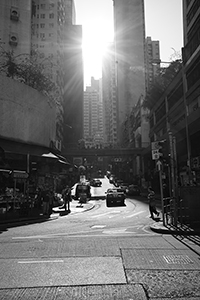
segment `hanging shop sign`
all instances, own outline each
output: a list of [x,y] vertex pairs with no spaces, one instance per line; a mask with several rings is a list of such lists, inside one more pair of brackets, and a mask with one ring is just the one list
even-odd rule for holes
[[28,173],[21,171],[13,171],[13,178],[18,179],[27,179],[29,177]]

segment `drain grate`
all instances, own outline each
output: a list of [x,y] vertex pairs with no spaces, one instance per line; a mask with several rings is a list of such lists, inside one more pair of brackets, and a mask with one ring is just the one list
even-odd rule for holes
[[163,257],[168,264],[193,264],[194,262],[186,255],[164,255]]

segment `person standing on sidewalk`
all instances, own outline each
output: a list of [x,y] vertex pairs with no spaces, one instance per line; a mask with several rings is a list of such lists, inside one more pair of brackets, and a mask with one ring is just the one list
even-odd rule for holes
[[43,206],[43,215],[48,216],[49,214],[49,205],[50,201],[49,192],[47,188],[44,188],[46,189],[42,192]]
[[159,214],[159,213],[156,208],[155,197],[155,193],[151,187],[149,187],[148,189],[149,195],[148,193],[149,206],[150,216],[153,220],[154,218],[154,214],[156,214],[158,218]]
[[63,204],[62,208],[66,209],[64,210],[70,212],[70,202],[72,201],[71,194],[71,188],[67,185],[65,189],[63,190],[62,194],[64,201],[64,206]]

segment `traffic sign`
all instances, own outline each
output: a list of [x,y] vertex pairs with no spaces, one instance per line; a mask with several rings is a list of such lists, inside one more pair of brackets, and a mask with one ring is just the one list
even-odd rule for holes
[[159,159],[160,155],[159,153],[159,149],[154,149],[156,150],[152,150],[152,159],[155,160]]
[[159,159],[156,164],[156,165],[158,169],[158,171],[160,171],[162,167],[162,163]]

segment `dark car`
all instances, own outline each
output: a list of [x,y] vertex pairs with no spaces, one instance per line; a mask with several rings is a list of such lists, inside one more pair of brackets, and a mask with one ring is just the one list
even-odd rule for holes
[[77,184],[75,192],[75,198],[76,200],[80,200],[81,202],[85,202],[89,199],[91,198],[90,187],[90,185],[84,183],[80,183],[78,184]]
[[130,185],[129,185],[126,190],[126,194],[130,196],[139,196],[141,192],[139,187],[136,185],[132,185],[134,184]]
[[95,187],[99,187],[103,184],[102,183],[99,179],[93,179],[90,181],[90,185]]
[[119,204],[124,205],[125,203],[125,198],[126,198],[125,194],[123,190],[119,188],[115,188],[111,189],[108,189],[106,193],[106,204],[108,208],[111,204]]

